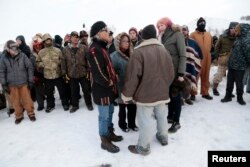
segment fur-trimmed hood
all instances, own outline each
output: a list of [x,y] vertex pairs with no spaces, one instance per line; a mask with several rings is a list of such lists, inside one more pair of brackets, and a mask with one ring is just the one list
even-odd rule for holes
[[[119,34],[115,37],[114,42],[115,47],[117,52],[119,52],[124,58],[129,59],[130,55],[131,56],[133,52],[133,46],[129,36],[126,32],[123,32]],[[121,36],[122,38],[123,36],[127,36],[130,42],[129,53],[129,57],[123,53],[120,49]]]
[[161,42],[156,39],[152,38],[151,39],[145,40],[143,40],[140,44],[139,46],[138,44],[138,46],[133,49],[135,49],[145,46],[150,45],[154,45],[152,44],[157,45],[163,46],[163,44],[159,43]]

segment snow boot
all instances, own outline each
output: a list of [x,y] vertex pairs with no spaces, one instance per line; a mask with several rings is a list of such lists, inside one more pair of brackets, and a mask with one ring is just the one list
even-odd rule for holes
[[244,101],[242,96],[237,96],[237,102],[241,105],[246,105],[246,102]]
[[222,99],[221,100],[222,104],[223,103],[227,102],[232,101],[232,97],[231,93],[226,93],[225,97]]
[[142,147],[135,145],[130,145],[129,144],[128,149],[131,153],[144,155],[144,156],[149,154],[150,152],[151,151],[147,149],[143,149]]
[[110,140],[116,142],[122,141],[123,139],[123,137],[121,136],[117,136],[114,132],[114,128],[110,127],[108,128],[109,130],[109,134],[110,132],[109,136]]
[[103,136],[101,136],[101,148],[108,151],[108,152],[115,153],[119,152],[120,151],[119,147],[115,146],[117,145],[112,144],[112,143],[109,137]]
[[177,130],[181,128],[181,126],[179,122],[174,122],[170,128],[168,130],[169,133],[173,133],[177,132]]
[[19,118],[15,120],[15,124],[17,124],[21,123],[24,118],[22,117],[20,118]]

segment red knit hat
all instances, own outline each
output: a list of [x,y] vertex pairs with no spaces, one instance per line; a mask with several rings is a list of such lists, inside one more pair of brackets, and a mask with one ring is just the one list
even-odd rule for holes
[[171,27],[173,23],[174,22],[170,21],[172,20],[167,17],[164,17],[159,20],[158,21],[156,25],[157,25],[157,29],[159,25],[159,24],[163,24],[167,27]]

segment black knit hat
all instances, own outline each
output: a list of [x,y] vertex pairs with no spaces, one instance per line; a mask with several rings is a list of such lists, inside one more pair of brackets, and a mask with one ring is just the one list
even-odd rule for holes
[[92,37],[96,35],[99,31],[107,26],[103,21],[98,21],[92,25],[91,28],[90,33],[90,37]]
[[152,24],[149,25],[143,28],[142,33],[142,39],[145,39],[156,38],[156,29],[154,25]]
[[197,22],[197,28],[198,26],[201,22],[205,22],[206,23],[205,19],[202,17],[200,17]]
[[229,29],[234,28],[235,28],[237,24],[240,24],[237,22],[230,22],[229,27]]
[[54,40],[54,41],[56,44],[60,44],[61,45],[63,40],[59,35],[55,35]]

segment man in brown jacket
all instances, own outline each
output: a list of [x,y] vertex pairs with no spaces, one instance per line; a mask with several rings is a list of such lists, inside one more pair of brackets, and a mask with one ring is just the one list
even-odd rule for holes
[[154,25],[148,25],[143,29],[142,34],[143,41],[140,45],[136,47],[127,67],[125,83],[122,94],[122,99],[126,102],[133,100],[137,103],[137,116],[138,124],[140,129],[139,133],[139,137],[137,145],[131,145],[127,147],[132,153],[146,155],[150,153],[150,144],[153,125],[153,119],[151,115],[154,112],[157,122],[157,130],[156,137],[159,142],[163,145],[168,145],[167,128],[167,108],[165,104],[170,101],[169,94],[169,88],[174,78],[174,70],[173,65],[170,54],[164,47],[156,38],[156,30]]

